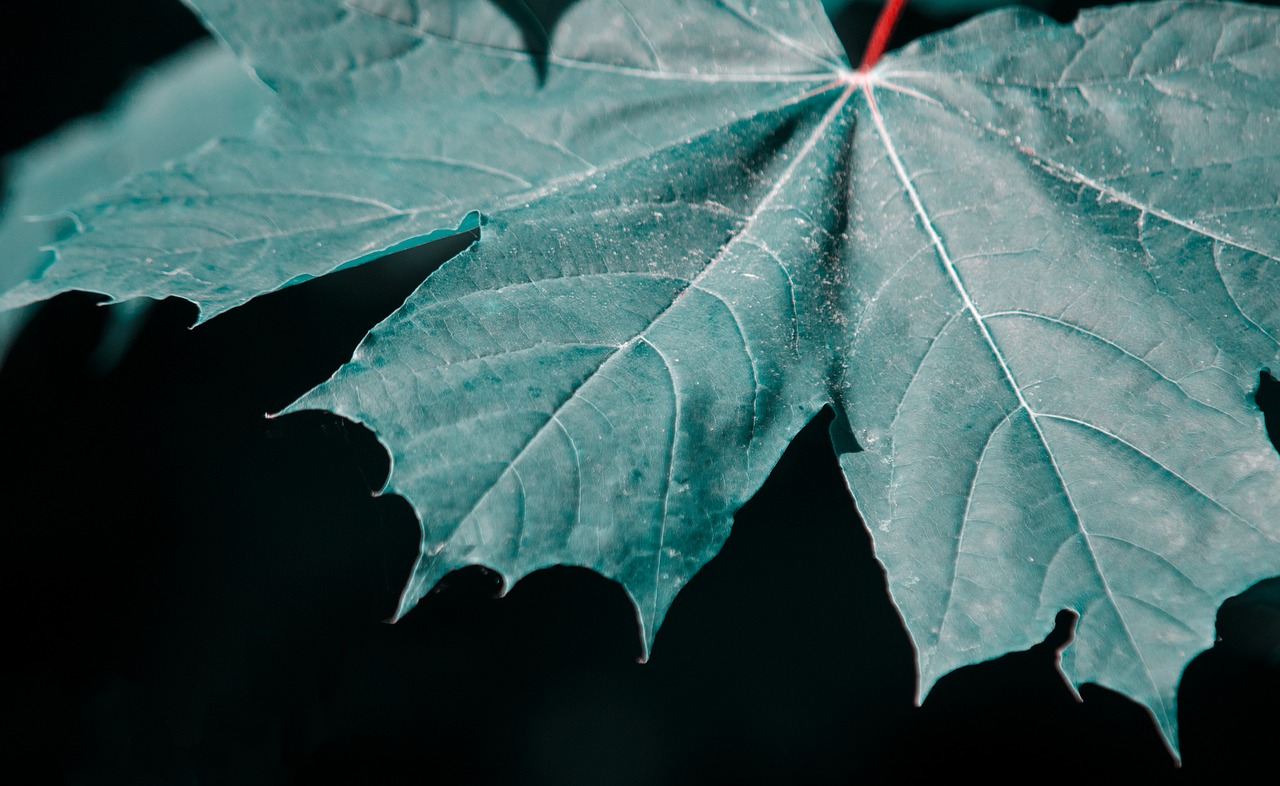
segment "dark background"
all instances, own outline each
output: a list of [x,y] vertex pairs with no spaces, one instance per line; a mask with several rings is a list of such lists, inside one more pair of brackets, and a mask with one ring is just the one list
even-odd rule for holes
[[[1184,767],[1178,771],[1146,711],[1118,694],[1086,684],[1077,703],[1054,670],[1054,650],[1070,634],[1068,618],[1045,645],[955,672],[915,708],[913,654],[825,436],[826,413],[799,436],[765,486],[739,514],[726,548],[678,596],[647,664],[641,664],[634,614],[620,587],[584,569],[552,568],[523,580],[499,600],[497,577],[479,568],[455,573],[400,624],[384,624],[416,551],[417,522],[403,499],[370,495],[386,478],[388,458],[367,430],[320,412],[265,419],[346,361],[360,337],[465,241],[454,240],[404,253],[261,298],[193,330],[194,306],[168,300],[151,309],[131,349],[111,363],[97,350],[109,314],[89,295],[67,294],[40,308],[0,370],[0,443],[11,460],[3,475],[8,733],[12,757],[48,783],[196,784],[521,783],[537,784],[822,783],[963,773],[1051,782],[1071,776],[1217,781],[1229,772],[1267,772],[1280,736],[1280,581],[1265,582],[1222,608],[1218,644],[1189,665],[1179,691]],[[28,5],[0,26],[0,67],[7,113],[0,150],[12,150],[83,112],[95,111],[135,71],[203,33],[177,0]],[[876,8],[856,5],[837,22],[848,41],[864,42]],[[894,43],[957,22],[909,12]],[[1258,402],[1274,411],[1277,393],[1264,383]],[[1054,3],[1053,15],[1070,20],[1076,5]]]

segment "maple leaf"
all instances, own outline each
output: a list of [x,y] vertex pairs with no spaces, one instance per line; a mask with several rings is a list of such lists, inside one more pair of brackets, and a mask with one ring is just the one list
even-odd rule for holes
[[81,233],[59,244],[55,263],[0,297],[10,307],[76,288],[120,298],[176,295],[198,303],[203,320],[259,294],[483,222],[482,241],[435,273],[360,345],[351,362],[289,409],[324,408],[371,426],[394,459],[388,488],[412,503],[422,522],[421,552],[399,607],[402,615],[446,572],[471,563],[498,568],[509,582],[549,564],[583,564],[619,581],[637,604],[646,650],[677,591],[722,546],[735,512],[759,486],[791,438],[825,404],[838,412],[832,439],[918,653],[923,687],[953,668],[1034,643],[1064,606],[1080,612],[1079,637],[1062,664],[1070,680],[1101,682],[1144,701],[1172,739],[1174,682],[1188,656],[1211,643],[1214,610],[1224,598],[1280,570],[1280,463],[1249,395],[1260,369],[1279,360],[1280,231],[1277,13],[1241,5],[1171,2],[1094,11],[1065,27],[1027,10],[999,11],[885,57],[871,70],[851,71],[817,0],[538,4],[523,16],[496,4],[389,0],[275,0],[246,8],[225,0],[191,0],[208,23],[278,94],[252,135],[215,144],[74,211]]

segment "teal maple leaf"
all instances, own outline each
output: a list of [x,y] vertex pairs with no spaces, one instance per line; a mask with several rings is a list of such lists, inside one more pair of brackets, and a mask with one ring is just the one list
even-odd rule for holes
[[1242,5],[1170,2],[1094,11],[1065,27],[1027,10],[1001,10],[887,56],[868,72],[851,71],[818,0],[588,0],[515,15],[502,3],[417,0],[191,0],[191,5],[277,94],[251,135],[223,140],[71,210],[80,232],[57,246],[55,261],[0,297],[10,307],[78,288],[121,298],[179,296],[197,303],[203,320],[271,290],[483,223],[481,241],[438,271],[363,341],[350,362],[288,409],[324,408],[372,427],[394,459],[387,488],[411,502],[422,522],[421,551],[398,610],[402,615],[449,570],[476,563],[497,569],[511,582],[549,564],[585,565],[621,582],[637,605],[646,651],[677,591],[723,544],[735,512],[761,484],[791,438],[824,405],[836,409],[833,442],[917,651],[923,687],[953,668],[1034,643],[1064,606],[1080,612],[1079,637],[1062,664],[1071,681],[1096,681],[1142,700],[1172,739],[1174,686],[1185,660],[1211,642],[1216,605],[1257,579],[1280,572],[1280,462],[1249,394],[1261,369],[1280,360],[1280,99],[1280,14]]

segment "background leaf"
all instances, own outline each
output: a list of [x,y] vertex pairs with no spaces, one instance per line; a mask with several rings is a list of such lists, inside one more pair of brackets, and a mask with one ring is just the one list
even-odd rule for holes
[[[8,157],[5,178],[6,196],[0,216],[0,243],[8,257],[0,269],[0,288],[7,289],[36,274],[53,256],[46,246],[75,231],[72,220],[58,211],[141,170],[150,169],[189,152],[216,137],[247,133],[267,102],[267,93],[225,49],[204,41],[156,66],[124,91],[105,114],[73,123],[35,144]],[[0,311],[0,354],[7,346],[19,324],[19,311]]]

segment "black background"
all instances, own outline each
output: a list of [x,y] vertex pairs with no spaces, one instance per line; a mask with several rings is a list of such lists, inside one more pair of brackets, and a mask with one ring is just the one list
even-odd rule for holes
[[[400,624],[384,625],[417,548],[417,523],[403,499],[370,496],[388,473],[387,457],[367,430],[320,412],[265,419],[345,362],[360,337],[465,241],[445,241],[266,296],[191,331],[195,308],[177,300],[156,305],[124,358],[105,364],[98,346],[108,314],[90,295],[63,295],[40,309],[0,370],[4,489],[8,746],[43,782],[152,784],[361,783],[821,783],[962,773],[1050,782],[1069,777],[1217,780],[1230,770],[1266,772],[1280,736],[1276,651],[1280,646],[1280,581],[1263,582],[1219,615],[1220,642],[1189,665],[1179,693],[1184,766],[1178,771],[1145,710],[1113,692],[1086,684],[1076,701],[1054,670],[1054,650],[1069,633],[1069,619],[1044,645],[952,674],[916,709],[912,651],[825,436],[826,413],[799,436],[765,486],[738,516],[729,543],[676,599],[648,664],[640,664],[634,614],[620,587],[583,569],[555,568],[528,577],[500,599],[498,577],[479,568],[455,573]],[[81,1],[29,6],[2,26],[3,150],[11,150],[82,112],[93,111],[135,70],[202,34],[177,0]],[[857,52],[877,10],[855,5],[837,24]],[[955,22],[909,13],[894,43]],[[1050,11],[1069,20],[1076,6],[1056,3]],[[1265,408],[1277,395],[1265,386],[1257,398]]]

